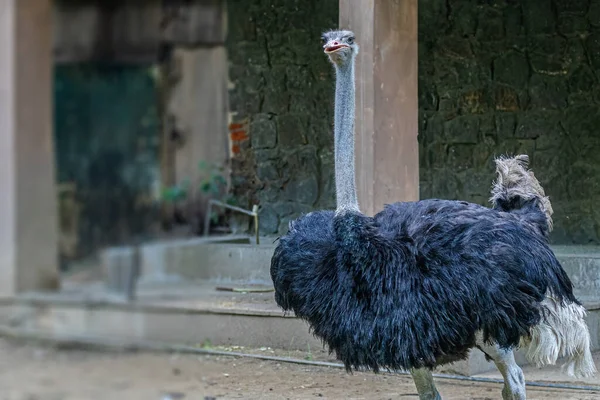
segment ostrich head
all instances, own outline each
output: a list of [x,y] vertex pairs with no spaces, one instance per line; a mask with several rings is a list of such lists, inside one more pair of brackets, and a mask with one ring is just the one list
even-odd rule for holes
[[328,55],[330,60],[334,65],[339,66],[352,62],[354,57],[358,54],[359,47],[355,42],[355,36],[353,32],[346,30],[327,31],[322,35],[324,52]]

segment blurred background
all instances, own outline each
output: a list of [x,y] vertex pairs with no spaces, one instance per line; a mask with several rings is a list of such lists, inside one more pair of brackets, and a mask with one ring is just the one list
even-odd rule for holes
[[[285,232],[288,221],[303,212],[334,206],[331,127],[332,73],[326,59],[319,54],[319,32],[337,25],[339,6],[337,1],[150,1],[59,1],[53,2],[53,128],[60,214],[60,250],[62,270],[94,257],[103,247],[153,239],[204,234],[206,218],[211,234],[252,232],[251,219],[219,207],[207,216],[207,199],[212,198],[249,210],[259,204],[260,235],[275,235]],[[486,205],[493,174],[493,156],[521,151],[530,155],[533,167],[558,210],[553,240],[556,244],[599,244],[600,214],[594,205],[600,198],[599,173],[598,100],[596,7],[574,1],[553,11],[543,5],[520,5],[510,1],[484,2],[457,1],[448,6],[435,1],[421,1],[419,16],[419,174],[421,198],[437,197],[468,200]]]

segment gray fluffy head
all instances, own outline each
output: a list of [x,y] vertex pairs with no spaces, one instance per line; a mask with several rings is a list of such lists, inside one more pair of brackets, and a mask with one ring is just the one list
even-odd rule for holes
[[348,30],[331,30],[322,34],[323,48],[332,63],[337,66],[341,66],[347,64],[352,61],[359,51],[359,47],[355,40],[355,36],[353,32]]

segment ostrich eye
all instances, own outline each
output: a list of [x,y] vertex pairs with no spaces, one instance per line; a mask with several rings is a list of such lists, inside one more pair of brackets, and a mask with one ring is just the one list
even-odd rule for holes
[[355,38],[354,37],[350,37],[347,39],[347,43],[351,45],[354,43]]

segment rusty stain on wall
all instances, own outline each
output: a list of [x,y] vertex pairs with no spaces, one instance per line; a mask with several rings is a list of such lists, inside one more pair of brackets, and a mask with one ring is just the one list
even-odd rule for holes
[[236,155],[240,153],[241,149],[240,146],[240,142],[247,141],[249,138],[247,131],[247,123],[229,123],[229,132],[231,143],[231,151],[232,155]]

